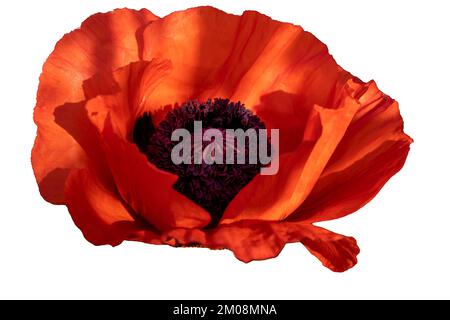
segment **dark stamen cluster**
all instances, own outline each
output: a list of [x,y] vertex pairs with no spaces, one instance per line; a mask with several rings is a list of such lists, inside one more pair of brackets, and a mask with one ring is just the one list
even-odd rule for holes
[[[194,134],[194,121],[202,121],[203,130],[212,129],[219,129],[225,138],[225,129],[257,129],[265,129],[264,123],[255,115],[247,109],[239,102],[235,103],[225,99],[214,99],[202,103],[195,101],[190,101],[170,111],[162,121],[155,128],[150,114],[145,114],[136,121],[133,133],[134,142],[147,157],[149,161],[161,169],[176,174],[179,178],[173,187],[180,192],[204,208],[211,214],[212,224],[216,224],[220,219],[227,205],[245,185],[249,183],[258,173],[261,165],[248,163],[240,164],[226,164],[224,159],[223,164],[205,164],[195,164],[193,160],[190,164],[183,164],[175,165],[171,158],[171,150],[180,142],[171,140],[173,131],[177,129],[185,129]],[[247,156],[249,144],[247,140],[245,147]],[[203,142],[203,149],[212,142]],[[194,153],[192,144],[192,158]]]

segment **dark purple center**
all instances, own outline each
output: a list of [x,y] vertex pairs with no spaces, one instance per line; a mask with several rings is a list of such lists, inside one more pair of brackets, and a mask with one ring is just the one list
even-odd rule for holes
[[[217,129],[223,133],[223,150],[227,149],[226,129],[241,129],[245,131],[249,129],[265,129],[265,125],[258,117],[248,110],[239,102],[235,103],[225,99],[215,99],[201,103],[194,101],[190,101],[170,111],[162,121],[156,127],[152,121],[151,115],[146,113],[137,119],[133,133],[134,142],[153,164],[163,170],[176,174],[179,178],[174,185],[174,189],[186,196],[209,212],[212,218],[211,225],[215,225],[221,218],[227,205],[236,196],[238,192],[256,176],[261,168],[261,163],[250,164],[248,160],[249,148],[249,143],[246,139],[245,148],[246,160],[244,164],[226,164],[224,155],[222,164],[214,163],[209,165],[204,161],[200,164],[195,164],[193,160],[190,164],[174,164],[171,158],[172,149],[180,142],[170,140],[175,129],[187,129],[194,137],[194,121],[202,121],[203,132],[208,129]],[[202,150],[206,150],[211,141],[203,141]],[[232,140],[233,146],[227,146],[231,149],[236,148],[236,141]],[[192,144],[192,159],[194,153],[193,142]]]

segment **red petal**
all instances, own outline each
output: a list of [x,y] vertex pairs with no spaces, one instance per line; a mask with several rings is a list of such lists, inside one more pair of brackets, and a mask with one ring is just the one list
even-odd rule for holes
[[356,211],[372,199],[389,179],[402,168],[408,154],[412,139],[403,133],[403,122],[398,109],[398,104],[378,90],[374,82],[364,85],[359,84],[361,106],[354,118],[345,135],[312,192],[307,199],[290,218],[296,220],[319,221],[336,219]]
[[[93,97],[103,94],[110,94],[109,100],[114,101],[111,105],[111,110],[101,110],[103,116],[112,111],[120,126],[124,136],[130,131],[135,117],[135,113],[139,113],[141,108],[145,107],[145,93],[150,91],[157,85],[158,79],[163,77],[170,69],[170,64],[166,62],[138,62],[119,69],[113,73],[99,73],[83,82],[83,89],[87,97]],[[99,110],[93,110],[89,116],[85,101],[77,103],[67,103],[54,109],[54,122],[65,130],[83,150],[87,156],[90,165],[97,175],[101,175],[104,180],[112,179],[104,154],[99,146],[101,142],[98,129],[88,118],[97,112],[96,120],[100,118]],[[47,192],[59,188],[59,184],[50,185],[54,181],[46,177],[40,185],[45,187]],[[57,171],[61,175],[70,172],[70,168],[65,171]],[[82,167],[83,163],[78,165]]]
[[104,91],[112,93],[101,97],[102,104],[97,105],[94,103],[88,102],[87,110],[92,121],[99,131],[103,131],[103,125],[108,113],[117,127],[119,135],[124,139],[131,140],[133,129],[136,119],[146,111],[153,113],[157,111],[160,107],[151,103],[150,95],[154,92],[159,92],[159,83],[170,74],[171,68],[171,64],[168,60],[160,61],[155,59],[151,61],[143,61],[132,63],[113,72],[108,74],[99,74],[85,82],[85,88],[90,91],[95,92],[100,92]]
[[[192,228],[206,226],[210,220],[209,214],[203,209],[184,196],[174,190],[172,187],[178,176],[160,170],[148,162],[147,158],[129,140],[136,117],[145,110],[152,111],[146,103],[148,100],[147,96],[170,71],[170,63],[157,61],[147,62],[143,61],[131,64],[115,71],[112,75],[116,93],[105,96],[101,95],[88,101],[86,107],[90,120],[101,134],[100,146],[102,146],[119,192],[122,197],[139,215],[143,217],[151,224],[161,230],[177,227]],[[90,89],[95,87],[95,82],[89,84]]]
[[[326,46],[309,33],[297,26],[273,20],[257,12],[247,11],[241,16],[232,15],[211,7],[199,7],[173,13],[145,27],[144,36],[145,40],[143,54],[144,59],[169,59],[173,65],[173,72],[162,82],[157,95],[153,95],[153,103],[161,106],[178,102],[179,104],[192,99],[204,100],[213,97],[229,98],[235,101],[240,100],[249,108],[255,109],[263,118],[271,128],[286,128],[290,133],[302,132],[302,126],[314,104],[327,106],[335,90],[339,90],[350,76],[339,67],[328,53]],[[281,91],[293,97],[286,97],[276,106],[267,105],[267,101],[261,101],[261,97]],[[297,122],[297,131],[280,118],[282,113],[289,123]],[[280,106],[283,111],[274,111]],[[163,96],[159,96],[159,92],[163,92]]]
[[168,243],[174,245],[199,245],[214,249],[226,248],[231,250],[239,260],[246,262],[271,258],[278,256],[286,243],[300,242],[327,267],[336,272],[342,272],[354,266],[357,262],[358,246],[353,238],[340,235],[319,227],[302,223],[278,222],[243,221],[227,225],[223,225],[213,230],[209,231],[178,229],[167,233],[164,240]]
[[97,14],[90,17],[82,24],[80,28],[64,36],[58,43],[44,65],[40,80],[34,119],[38,127],[37,136],[32,154],[33,169],[43,197],[53,203],[64,203],[64,184],[69,171],[73,168],[85,167],[87,160],[86,155],[78,143],[61,127],[54,122],[54,112],[56,107],[66,103],[74,103],[84,100],[85,96],[82,86],[83,81],[97,73],[110,71],[139,59],[139,45],[136,35],[139,29],[158,18],[146,10],[137,11],[126,9],[122,9],[103,14]]
[[94,171],[87,169],[79,169],[77,170],[72,170],[67,180],[65,195],[69,211],[75,223],[80,229],[87,240],[96,245],[109,244],[113,246],[120,244],[124,240],[129,239],[131,240],[140,239],[150,243],[160,244],[159,235],[141,223],[137,221],[128,208],[112,189],[94,174]]
[[343,272],[354,266],[357,262],[357,256],[360,251],[356,241],[353,237],[347,237],[316,226],[308,225],[310,226],[304,228],[299,232],[302,232],[304,237],[302,242],[309,251],[321,261],[324,266],[336,272]]
[[116,134],[112,124],[108,117],[103,134],[103,146],[116,183],[120,193],[123,198],[140,216],[144,217],[147,221],[160,230],[165,230],[178,227],[189,228],[200,228],[206,226],[210,221],[210,215],[203,209],[184,196],[173,189],[172,187],[178,177],[177,176],[158,169],[153,165],[149,163],[146,157],[140,152],[136,146],[122,139]]
[[[89,165],[93,171],[105,181],[108,181],[108,184],[113,186],[112,177],[104,155],[99,145],[101,140],[97,128],[93,125],[89,119],[87,111],[85,107],[86,103],[85,101],[77,103],[68,103],[56,108],[54,112],[54,119],[55,123],[62,127],[76,142],[80,146],[87,156]],[[45,186],[46,181],[53,181],[47,177],[41,182],[41,186]],[[55,184],[54,187],[57,188],[59,184]],[[65,171],[70,172],[69,168]]]
[[258,175],[236,196],[226,209],[221,223],[229,223],[240,220],[260,219],[273,221],[285,219],[303,202],[313,188],[326,165],[346,131],[353,117],[359,106],[356,100],[351,95],[346,94],[336,102],[336,109],[329,109],[318,106],[315,107],[303,135],[303,142],[294,152],[283,154],[280,158],[279,172],[275,175],[266,176]]
[[[58,117],[58,124],[65,120],[72,121],[76,124],[72,130],[78,131],[79,141],[93,155],[95,151],[97,156],[90,159],[96,173],[106,180],[112,175],[114,181],[108,183],[118,189],[121,196],[134,210],[151,224],[161,230],[176,227],[192,228],[206,226],[210,220],[209,214],[190,200],[177,192],[172,187],[178,177],[159,170],[149,163],[145,156],[139,152],[136,146],[128,141],[136,117],[143,112],[142,109],[148,110],[146,103],[146,94],[156,88],[158,83],[170,70],[170,63],[155,61],[149,62],[144,61],[133,63],[110,74],[99,74],[94,78],[85,82],[85,90],[92,92],[109,92],[114,93],[109,95],[100,95],[87,101],[83,110],[78,109],[85,104],[76,105],[77,109],[73,112],[65,111],[62,116]],[[83,119],[87,117],[89,123],[78,123],[78,119]],[[99,166],[100,158],[104,168]],[[67,120],[63,116],[71,116]]]

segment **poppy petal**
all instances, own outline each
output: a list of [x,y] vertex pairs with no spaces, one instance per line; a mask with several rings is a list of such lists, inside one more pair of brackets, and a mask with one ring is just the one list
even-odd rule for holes
[[336,219],[354,212],[362,207],[372,199],[389,179],[402,168],[408,154],[410,141],[405,140],[393,141],[385,142],[375,150],[365,156],[346,169],[326,176],[320,179],[314,189],[305,201],[289,218],[289,220],[313,222]]
[[111,170],[120,193],[127,203],[141,216],[160,230],[182,227],[187,228],[202,228],[210,223],[210,214],[183,195],[172,188],[178,177],[165,171],[160,170],[150,163],[144,155],[138,150],[137,146],[120,138],[112,124],[110,118],[107,118],[103,133],[103,145]]
[[55,123],[53,114],[56,108],[66,103],[76,103],[87,98],[82,87],[83,81],[97,73],[110,71],[134,61],[139,60],[142,45],[137,39],[136,35],[144,26],[158,18],[149,11],[144,9],[139,11],[123,9],[110,12],[98,14],[91,16],[82,24],[80,28],[64,36],[58,43],[43,66],[37,97],[37,102],[34,114],[34,120],[38,127],[37,137],[32,152],[32,162],[34,171],[42,196],[51,203],[60,204],[64,203],[64,184],[71,169],[84,167],[88,164],[86,155],[78,143],[64,129]]
[[[113,95],[112,101],[117,101],[120,95],[121,103],[112,103],[112,110],[103,110],[103,115],[112,112],[121,126],[121,131],[125,137],[127,131],[131,131],[132,124],[135,117],[134,113],[138,112],[145,104],[145,93],[150,92],[157,85],[158,79],[163,77],[165,73],[170,70],[170,62],[150,62],[143,61],[130,64],[112,73],[99,73],[88,79],[83,82],[83,89],[87,97],[94,97],[100,95]],[[91,121],[92,113],[99,113],[99,111],[92,111],[90,116],[86,107],[87,101],[83,101],[76,103],[67,103],[56,108],[54,112],[54,121],[68,133],[74,139],[87,155],[89,165],[95,170],[97,175],[101,175],[103,180],[113,180],[103,152],[99,146],[101,142],[100,131]],[[101,118],[98,114],[96,118]]]
[[179,12],[175,12],[147,26],[144,31],[145,40],[143,53],[144,59],[169,59],[173,65],[173,71],[159,86],[158,93],[152,96],[151,102],[160,106],[176,103],[180,104],[193,99],[204,100],[217,97],[240,101],[264,120],[267,128],[276,128],[280,130],[280,153],[294,150],[301,143],[301,134],[306,126],[306,121],[314,105],[328,107],[335,91],[340,91],[351,76],[340,68],[328,52],[327,47],[310,33],[305,31],[301,27],[277,21],[255,11],[246,11],[240,16],[232,15],[211,7],[198,7]]
[[[104,155],[102,151],[99,147],[100,141],[100,136],[96,127],[90,122],[86,108],[86,100],[78,103],[67,103],[56,108],[54,112],[54,122],[59,125],[75,140],[85,153],[88,159],[87,160],[85,166],[89,166],[91,170],[95,171],[97,175],[101,177],[104,181],[108,181],[109,185],[113,185],[112,177]],[[45,178],[41,184],[52,180]],[[69,173],[71,169],[65,169]]]
[[196,245],[204,246],[213,249],[230,249],[239,260],[246,262],[271,258],[278,256],[286,243],[300,242],[329,269],[338,272],[342,272],[354,266],[357,262],[357,256],[359,249],[354,238],[334,233],[323,228],[304,223],[247,221],[238,222],[228,225],[222,225],[215,229],[208,231],[179,229],[168,232],[162,237],[166,243],[176,246],[181,245],[185,246]]
[[154,104],[148,104],[152,99],[148,97],[155,91],[159,92],[159,83],[171,73],[171,64],[169,60],[160,61],[155,59],[151,61],[145,61],[133,62],[128,65],[118,69],[111,73],[98,74],[84,83],[85,89],[91,92],[107,92],[107,95],[102,95],[102,99],[103,103],[94,107],[94,103],[88,104],[87,109],[91,120],[101,133],[104,122],[108,114],[112,117],[112,121],[116,124],[119,135],[124,139],[131,141],[132,137],[133,129],[136,119],[145,112],[153,113],[159,110],[160,106],[153,108]]
[[412,139],[407,136],[403,131],[403,120],[401,116],[397,102],[379,90],[374,81],[370,81],[368,84],[355,81],[349,83],[352,87],[359,102],[360,106],[353,119],[344,137],[329,162],[323,176],[340,171],[352,165],[354,161],[362,158],[369,153],[377,149],[380,145],[389,140],[402,140],[412,142]]
[[332,109],[315,106],[303,135],[303,142],[294,152],[285,154],[280,157],[279,172],[274,175],[258,175],[245,187],[238,194],[227,207],[221,222],[225,224],[241,220],[261,219],[274,221],[285,219],[303,202],[313,188],[330,158],[346,131],[352,119],[359,107],[358,101],[354,99],[352,92],[346,92],[351,89],[346,87],[342,94],[344,96],[337,100],[336,109]]
[[92,170],[87,168],[72,170],[67,179],[65,191],[65,197],[69,211],[75,223],[80,229],[87,240],[96,245],[109,244],[113,246],[120,244],[123,240],[128,239],[132,240],[137,238],[142,239],[149,243],[160,244],[159,235],[143,224],[136,220],[130,210],[109,186],[99,179]]
[[317,226],[310,225],[301,231],[305,234],[302,243],[309,251],[321,261],[324,266],[336,272],[343,272],[353,267],[357,262],[357,256],[360,251],[356,241],[353,237],[349,237],[338,234]]
[[402,168],[408,154],[412,139],[403,133],[403,121],[400,115],[397,102],[380,92],[373,81],[368,84],[360,85],[361,95],[359,99],[361,106],[349,127],[346,134],[342,140],[310,195],[289,219],[302,220],[313,222],[336,219],[356,211],[372,199],[389,179]]
[[[172,188],[178,177],[174,175],[156,168],[138,149],[136,145],[130,142],[134,123],[137,116],[146,111],[153,112],[146,103],[148,101],[147,95],[153,91],[161,80],[170,72],[170,62],[153,60],[137,62],[118,69],[109,75],[112,80],[107,80],[113,87],[115,94],[105,95],[100,95],[86,102],[86,109],[90,120],[101,135],[100,142],[116,185],[121,196],[135,211],[152,225],[161,230],[177,227],[193,228],[206,226],[210,221],[210,216],[206,211]],[[91,89],[96,90],[97,81],[86,85]],[[108,75],[104,74],[100,77],[108,79]]]

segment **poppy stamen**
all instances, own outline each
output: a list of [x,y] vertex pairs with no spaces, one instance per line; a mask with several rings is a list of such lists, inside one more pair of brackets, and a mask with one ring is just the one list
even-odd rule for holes
[[[140,151],[146,155],[148,160],[160,169],[173,173],[179,176],[173,188],[186,196],[209,212],[212,218],[211,226],[217,224],[229,203],[245,185],[246,185],[258,174],[262,163],[241,163],[227,164],[228,162],[208,164],[203,161],[199,164],[194,162],[188,163],[174,164],[171,157],[172,150],[178,142],[172,140],[172,133],[177,129],[184,129],[194,134],[194,122],[202,121],[202,130],[215,129],[219,130],[224,136],[227,129],[258,130],[265,129],[264,123],[241,103],[231,102],[227,99],[215,99],[202,103],[195,101],[190,101],[168,112],[165,118],[156,127],[153,123],[151,115],[147,112],[137,119],[134,127],[133,136],[134,143],[139,147]],[[230,149],[236,152],[235,160],[239,151],[249,155],[249,141],[246,141],[244,150],[239,150],[234,143],[225,138],[220,150]],[[211,142],[202,141],[202,153],[208,153]],[[212,151],[213,158],[220,156]]]

